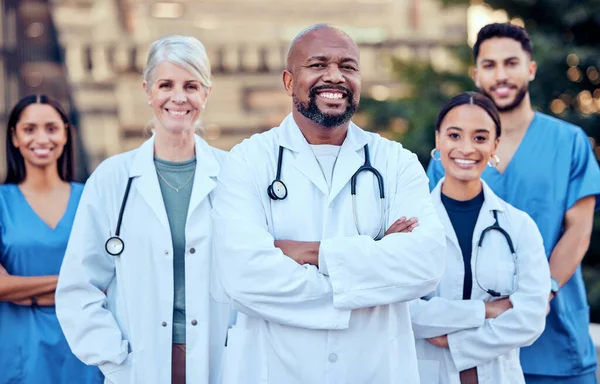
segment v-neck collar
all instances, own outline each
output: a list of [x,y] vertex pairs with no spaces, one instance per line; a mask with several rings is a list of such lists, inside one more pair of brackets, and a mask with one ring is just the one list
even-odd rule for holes
[[27,199],[18,185],[15,185],[18,194],[22,201],[28,208],[33,217],[45,227],[51,231],[56,232],[68,215],[71,210],[74,199],[74,186],[72,182],[69,182],[70,189],[68,201],[65,210],[53,229],[36,211],[35,211]]
[[[520,153],[524,151],[529,142],[529,138],[532,134],[531,131],[536,128],[539,120],[539,116],[538,112],[534,112],[534,117],[531,121],[526,131],[516,149],[512,157],[503,172],[498,171],[495,167],[490,169],[491,173],[501,176],[506,175],[510,170],[515,160],[520,154]],[[502,159],[499,160],[502,161]]]

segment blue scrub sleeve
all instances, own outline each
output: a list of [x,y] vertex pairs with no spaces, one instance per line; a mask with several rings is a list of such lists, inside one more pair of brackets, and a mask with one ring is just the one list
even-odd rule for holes
[[432,191],[436,187],[438,183],[444,176],[444,170],[441,164],[441,161],[430,159],[427,169],[427,176],[429,180],[429,190]]
[[570,180],[567,193],[567,210],[571,208],[579,199],[589,196],[596,196],[596,202],[595,210],[600,209],[600,169],[596,158],[592,149],[591,143],[583,130],[579,129],[577,132],[572,151],[573,155],[571,165]]

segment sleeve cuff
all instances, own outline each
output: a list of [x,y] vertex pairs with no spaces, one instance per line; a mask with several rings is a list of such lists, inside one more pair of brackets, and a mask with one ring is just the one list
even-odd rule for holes
[[321,274],[329,276],[329,272],[327,266],[325,255],[323,251],[323,243],[321,243],[319,247],[318,257],[319,269],[319,270]]

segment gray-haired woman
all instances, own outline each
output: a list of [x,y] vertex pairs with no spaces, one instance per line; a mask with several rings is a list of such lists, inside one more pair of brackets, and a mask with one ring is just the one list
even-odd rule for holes
[[150,48],[143,84],[153,115],[154,135],[138,149],[109,158],[96,169],[85,186],[60,274],[56,295],[57,315],[72,351],[86,364],[99,366],[108,383],[216,383],[229,313],[229,305],[210,274],[212,245],[210,213],[222,152],[211,147],[194,133],[211,90],[210,65],[203,45],[193,37],[169,36],[153,43]]

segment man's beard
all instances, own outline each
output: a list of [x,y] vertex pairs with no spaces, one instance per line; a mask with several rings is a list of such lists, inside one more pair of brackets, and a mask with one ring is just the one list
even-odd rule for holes
[[486,92],[483,88],[480,88],[481,93],[488,97],[495,104],[497,108],[500,113],[505,112],[509,112],[515,109],[520,106],[528,92],[528,84],[525,85],[518,89],[517,93],[514,99],[510,104],[503,106],[499,106],[495,101],[491,94]]
[[[302,102],[298,100],[295,94],[292,96],[295,107],[302,115],[315,123],[327,128],[333,128],[348,123],[358,108],[358,103],[354,102],[353,92],[344,87],[338,86],[318,86],[312,88],[309,93],[309,98],[308,102]],[[335,89],[345,92],[346,98],[349,101],[345,111],[340,114],[327,114],[322,112],[317,105],[316,100],[317,92],[321,90],[330,90]]]

